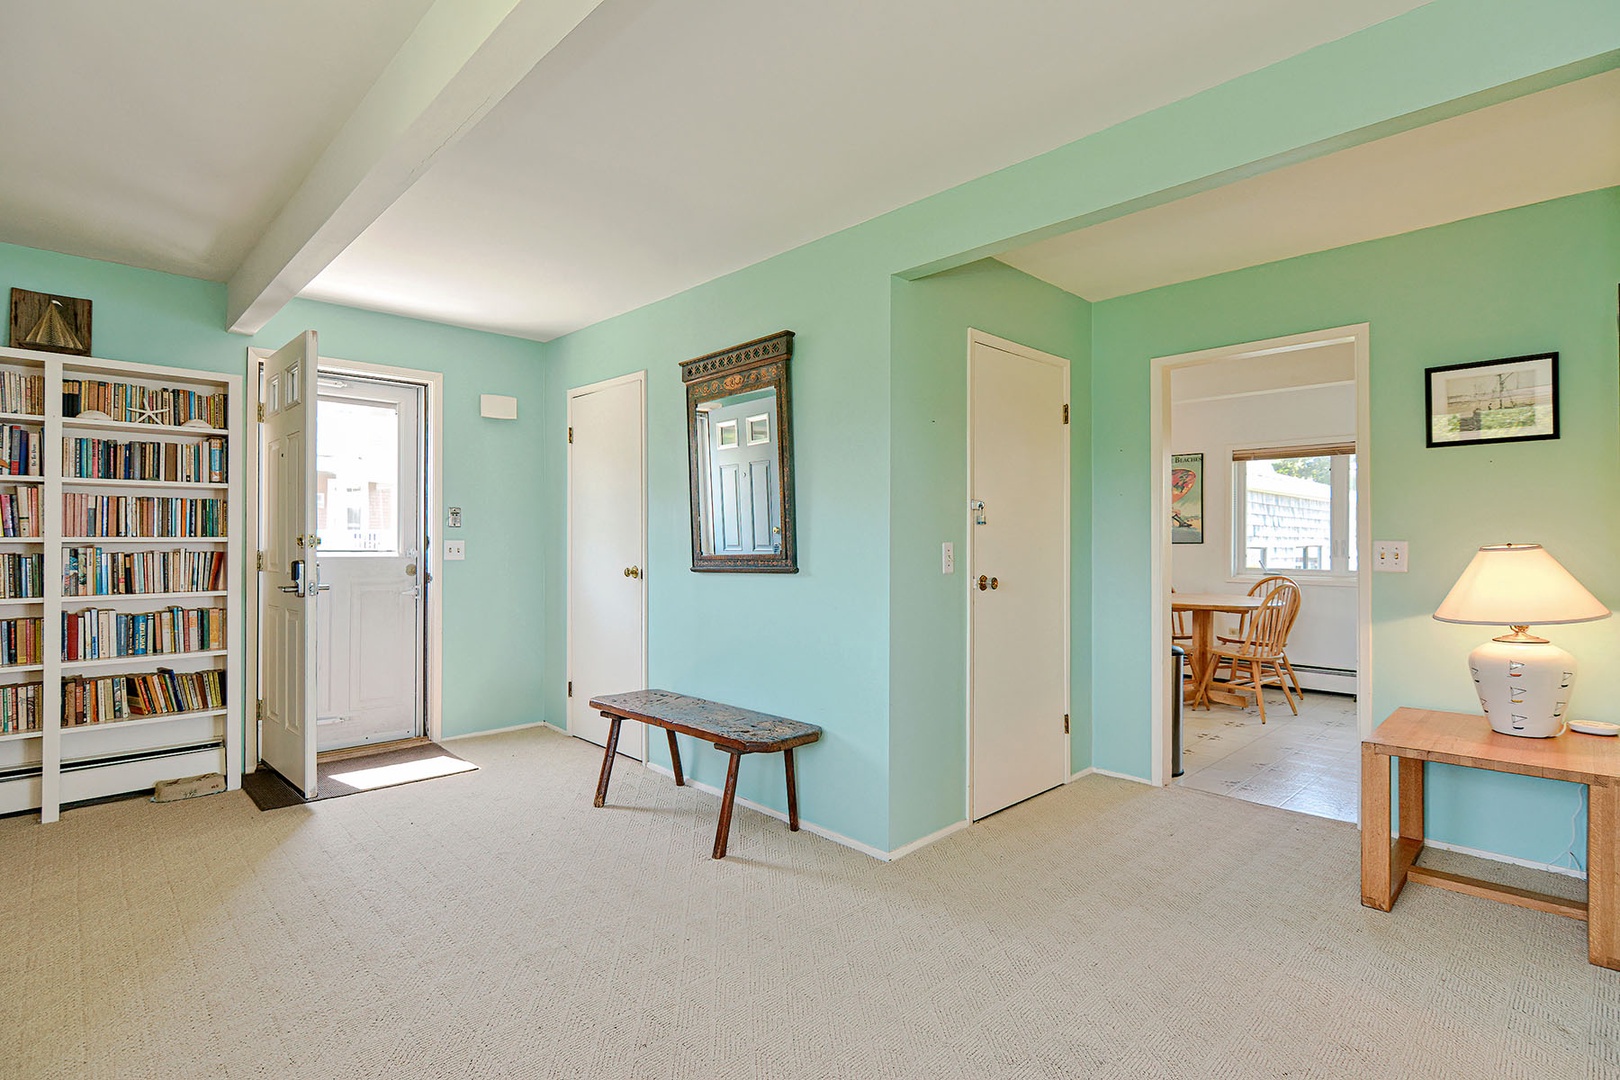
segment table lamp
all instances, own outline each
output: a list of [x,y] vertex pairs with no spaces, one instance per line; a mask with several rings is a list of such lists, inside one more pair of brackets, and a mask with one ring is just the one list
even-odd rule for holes
[[1611,613],[1539,544],[1506,544],[1481,547],[1434,614],[1435,620],[1466,624],[1507,625],[1511,632],[1483,643],[1469,654],[1470,671],[1482,707],[1493,731],[1516,736],[1551,737],[1562,732],[1577,669],[1573,655],[1528,631],[1530,626],[1591,621],[1608,617]]

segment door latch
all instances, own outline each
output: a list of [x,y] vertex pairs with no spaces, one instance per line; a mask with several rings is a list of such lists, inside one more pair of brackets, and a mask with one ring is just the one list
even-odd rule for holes
[[305,562],[301,560],[294,560],[290,563],[289,570],[293,584],[279,586],[279,590],[284,593],[293,594],[301,598],[305,596],[304,579]]

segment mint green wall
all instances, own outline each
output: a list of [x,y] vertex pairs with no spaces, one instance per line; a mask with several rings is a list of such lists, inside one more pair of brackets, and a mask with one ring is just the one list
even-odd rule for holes
[[[1541,542],[1610,607],[1620,604],[1620,566],[1611,554],[1620,522],[1620,375],[1617,359],[1615,289],[1620,277],[1620,189],[1611,189],[1094,304],[1094,617],[1096,669],[1116,673],[1094,689],[1096,765],[1145,777],[1149,771],[1148,664],[1149,358],[1362,322],[1371,323],[1371,487],[1374,537],[1411,542],[1410,573],[1374,575],[1372,691],[1375,720],[1404,705],[1478,711],[1464,657],[1493,630],[1437,624],[1429,617],[1479,544],[1513,541]],[[1560,351],[1561,439],[1536,443],[1429,449],[1424,446],[1424,367],[1540,352]],[[1565,852],[1579,791],[1567,785],[1433,766],[1428,827],[1439,840],[1550,863]],[[1620,721],[1620,671],[1607,661],[1620,650],[1620,620],[1547,630],[1584,664],[1572,711],[1577,715]]]
[[[566,458],[567,390],[626,373],[647,370],[649,684],[821,724],[824,738],[796,753],[802,818],[884,851],[887,847],[887,727],[889,422],[887,278],[858,268],[845,245],[821,242],[549,343],[545,368],[546,441],[539,455],[545,469],[545,591],[550,598],[546,643],[547,719],[566,726]],[[684,398],[678,362],[781,329],[795,330],[792,377],[798,575],[692,573]],[[780,757],[745,757],[738,791],[745,797],[782,810],[786,804]],[[725,755],[688,739],[682,757],[689,776],[717,786],[724,782]],[[667,747],[654,738],[649,755],[667,765]]]
[[[11,245],[0,245],[0,285],[85,297],[93,301],[93,349],[97,356],[243,375],[248,346],[277,347],[305,329],[317,330],[322,356],[445,372],[445,500],[464,509],[468,559],[439,567],[444,605],[444,733],[451,735],[539,720],[542,696],[535,656],[540,652],[545,597],[533,566],[539,529],[539,474],[512,464],[530,461],[540,440],[542,383],[538,363],[542,347],[534,342],[305,301],[293,301],[258,337],[246,338],[224,331],[225,293],[223,285]],[[521,399],[518,422],[486,421],[477,416],[479,393],[512,393]]]
[[[889,659],[890,849],[897,848],[965,818],[966,746],[967,461],[966,456],[968,329],[973,328],[1071,360],[1072,520],[1071,608],[1077,632],[1087,628],[1090,599],[1088,416],[1090,305],[1081,299],[991,259],[913,282],[897,278],[892,283],[890,639]],[[1090,635],[1078,632],[1072,635],[1072,772],[1089,765],[1091,738],[1089,723]],[[959,564],[953,577],[940,573],[940,544],[954,542]]]

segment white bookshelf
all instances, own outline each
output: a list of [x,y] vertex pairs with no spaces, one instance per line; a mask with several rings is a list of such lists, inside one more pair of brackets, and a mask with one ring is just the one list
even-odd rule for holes
[[[43,822],[57,821],[64,804],[148,789],[158,780],[209,772],[222,772],[230,789],[240,788],[243,750],[243,479],[245,436],[241,376],[0,347],[0,370],[44,376],[44,415],[0,413],[0,422],[33,427],[43,435],[39,477],[0,475],[0,491],[33,486],[41,491],[41,536],[0,538],[0,553],[42,554],[44,596],[37,598],[0,598],[0,619],[42,617],[43,663],[0,667],[0,684],[42,681],[39,731],[0,734],[0,814],[37,809]],[[68,661],[63,656],[62,615],[97,608],[128,615],[172,608],[225,608],[226,648]],[[64,596],[65,548],[92,546],[111,552],[225,551],[226,588],[206,591]],[[152,674],[161,668],[179,672],[220,671],[225,685],[225,707],[63,726],[63,679]],[[63,439],[84,438],[186,444],[223,436],[228,484],[82,478],[63,475]],[[226,500],[223,537],[100,537],[66,534],[62,498],[67,493],[138,498],[151,496]],[[214,429],[63,416],[63,384],[76,378],[227,395],[227,427]]]

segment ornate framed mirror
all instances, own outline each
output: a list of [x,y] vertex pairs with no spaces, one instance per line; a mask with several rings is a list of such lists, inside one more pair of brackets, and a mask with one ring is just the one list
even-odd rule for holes
[[794,332],[784,331],[680,363],[687,395],[693,572],[796,573],[789,363]]

